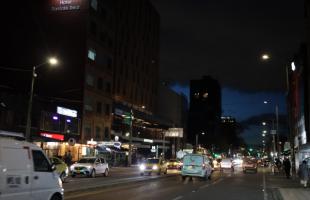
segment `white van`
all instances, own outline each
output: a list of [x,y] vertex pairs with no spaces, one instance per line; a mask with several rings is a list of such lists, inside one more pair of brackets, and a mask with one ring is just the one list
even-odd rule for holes
[[63,200],[63,192],[62,183],[58,175],[54,170],[55,167],[51,165],[50,161],[39,147],[31,143],[23,141],[17,140],[13,138],[4,137],[0,133],[0,200]]

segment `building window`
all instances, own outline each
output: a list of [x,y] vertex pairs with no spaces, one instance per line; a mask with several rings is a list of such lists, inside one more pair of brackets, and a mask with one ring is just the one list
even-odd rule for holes
[[110,69],[112,68],[112,58],[109,57],[107,60],[107,64],[109,70]]
[[110,115],[110,104],[106,104],[105,115],[108,116]]
[[88,52],[88,58],[91,60],[95,61],[96,57],[96,53],[95,50],[91,49],[89,49]]
[[90,24],[90,31],[95,37],[97,33],[97,26],[95,22],[93,21],[91,21]]
[[84,106],[86,111],[93,111],[93,107],[92,104],[93,106],[93,101],[91,97],[87,96],[85,98]]
[[86,84],[90,86],[94,86],[94,79],[92,75],[88,74],[86,76]]
[[91,138],[91,129],[90,125],[85,125],[84,131],[86,132],[84,134],[85,138]]
[[101,128],[96,126],[96,133],[95,137],[96,139],[100,139],[100,132],[101,130],[99,129]]
[[93,9],[97,11],[97,7],[98,9],[97,5],[98,6],[97,0],[91,0],[91,6]]
[[97,114],[101,114],[102,112],[102,103],[101,102],[97,102],[97,107],[96,111],[97,109]]
[[110,138],[109,129],[110,128],[106,127],[105,128],[104,134],[105,140],[109,140]]
[[111,93],[111,84],[112,83],[108,82],[106,84],[106,91],[107,93]]
[[100,76],[97,81],[97,89],[102,90],[103,88],[103,80]]

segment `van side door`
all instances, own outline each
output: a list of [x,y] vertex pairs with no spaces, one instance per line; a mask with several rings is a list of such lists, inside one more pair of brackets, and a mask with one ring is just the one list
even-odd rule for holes
[[30,178],[32,165],[31,162],[30,153],[29,149],[25,148],[20,148],[8,147],[4,146],[2,149],[0,145],[0,168],[1,172],[0,177],[0,200],[18,200],[31,199],[31,182]]
[[32,183],[32,191],[31,195],[33,200],[38,200],[49,199],[53,193],[57,190],[57,186],[58,180],[59,178],[57,174],[52,171],[50,163],[41,150],[32,150],[33,164],[33,171],[31,179]]

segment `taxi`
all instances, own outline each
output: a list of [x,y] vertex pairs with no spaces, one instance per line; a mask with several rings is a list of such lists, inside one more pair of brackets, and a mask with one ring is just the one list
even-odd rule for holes
[[60,178],[62,182],[65,182],[65,180],[68,176],[69,174],[69,170],[67,165],[64,161],[57,157],[53,157],[49,159],[51,160],[51,164],[52,162],[56,167],[55,173],[56,172],[58,173]]
[[142,176],[146,174],[151,175],[153,173],[157,173],[155,174],[160,175],[162,173],[167,174],[167,164],[163,159],[157,158],[148,158],[144,163],[140,165],[140,175]]
[[175,159],[170,159],[167,163],[167,167],[170,171],[170,169],[175,169],[180,170],[182,167],[182,162],[179,161]]

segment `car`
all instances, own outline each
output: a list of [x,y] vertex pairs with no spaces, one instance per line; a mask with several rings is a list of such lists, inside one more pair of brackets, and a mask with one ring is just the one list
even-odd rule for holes
[[109,171],[109,167],[108,164],[104,158],[94,157],[84,157],[74,164],[70,166],[71,175],[73,178],[77,175],[82,175],[90,177],[95,178],[97,174],[103,174],[104,176],[108,176]]
[[187,177],[199,177],[205,179],[205,180],[210,179],[211,179],[212,170],[212,166],[210,165],[210,161],[208,157],[204,155],[198,154],[188,154],[183,157],[183,166],[181,171],[181,175],[183,180]]
[[220,170],[222,171],[226,169],[228,169],[234,171],[234,167],[231,159],[229,158],[225,158],[224,160],[223,158],[220,164]]
[[55,170],[59,175],[59,176],[63,183],[64,181],[65,183],[65,179],[68,177],[69,173],[69,169],[67,165],[64,161],[57,157],[52,157],[50,158],[52,165],[53,163],[56,167],[56,170]]
[[221,159],[215,159],[211,162],[213,163],[213,168],[214,170],[219,169],[220,169],[220,167]]
[[62,186],[62,182],[59,177],[59,176],[55,171],[56,167],[50,161],[41,148],[34,144],[21,140],[17,140],[12,138],[4,137],[0,130],[0,200],[22,200],[29,199],[52,200],[63,200],[64,190]]
[[245,174],[247,171],[251,171],[257,173],[257,166],[258,168],[257,163],[255,160],[245,160],[242,165],[243,171]]
[[175,159],[170,159],[167,163],[167,168],[170,169],[175,169],[180,170],[181,169],[183,164],[181,164],[183,163]]
[[142,176],[146,174],[151,175],[153,173],[157,173],[155,174],[160,175],[162,173],[167,174],[167,164],[163,159],[157,158],[147,158],[145,162],[140,165],[140,175]]

